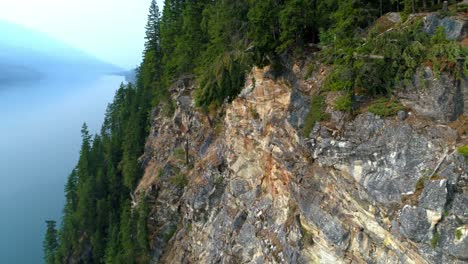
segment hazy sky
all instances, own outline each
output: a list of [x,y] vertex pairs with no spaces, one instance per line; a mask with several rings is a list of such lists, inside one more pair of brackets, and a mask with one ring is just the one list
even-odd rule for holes
[[[135,67],[140,62],[144,41],[145,27],[150,0],[0,0],[0,19],[11,21],[46,33],[60,40],[94,55],[108,62],[127,68]],[[158,7],[162,10],[164,0],[158,0]]]

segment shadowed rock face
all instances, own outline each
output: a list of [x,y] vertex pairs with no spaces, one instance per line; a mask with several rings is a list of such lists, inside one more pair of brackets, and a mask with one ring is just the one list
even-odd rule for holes
[[439,122],[448,123],[456,120],[462,114],[468,115],[468,84],[466,78],[459,80],[444,73],[439,78],[435,78],[434,74],[428,66],[421,70],[414,76],[412,85],[399,92],[398,96],[401,100],[403,104],[417,111],[420,116],[427,117]]
[[461,40],[468,36],[468,23],[466,22],[466,18],[460,17],[442,17],[437,14],[433,13],[426,16],[424,22],[424,29],[427,33],[431,34],[435,33],[438,27],[443,27],[446,34],[447,39],[452,40]]
[[[221,113],[209,117],[194,109],[192,98],[193,86],[190,78],[178,81],[171,89],[172,97],[177,104],[174,114],[166,117],[158,107],[153,113],[151,131],[142,160],[145,167],[145,174],[138,188],[138,193],[149,197],[153,207],[150,223],[153,241],[154,263],[347,263],[463,263],[467,262],[468,240],[466,203],[468,192],[467,161],[454,150],[457,145],[467,143],[465,132],[424,117],[425,113],[416,107],[404,118],[392,117],[384,119],[369,113],[362,113],[353,118],[330,107],[325,110],[332,116],[330,121],[315,125],[310,135],[303,137],[302,127],[310,105],[310,99],[320,87],[326,70],[304,81],[304,70],[296,66],[283,78],[271,80],[267,70],[253,69],[241,94],[230,104],[225,105]],[[189,164],[178,152],[185,149],[188,141]],[[188,180],[188,185],[178,185],[176,179],[184,174]],[[443,108],[433,109],[435,115],[444,116]],[[415,104],[411,96],[406,94],[407,102]],[[448,104],[450,100],[440,100],[440,105]]]

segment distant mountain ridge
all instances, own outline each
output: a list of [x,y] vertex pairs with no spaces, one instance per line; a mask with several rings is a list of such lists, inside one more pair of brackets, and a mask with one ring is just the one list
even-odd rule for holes
[[124,71],[121,68],[106,62],[100,60],[89,54],[53,38],[43,33],[9,22],[0,20],[0,86],[13,83],[20,82],[38,80],[44,78],[68,78],[78,74],[81,76],[93,76],[105,74],[113,74]]

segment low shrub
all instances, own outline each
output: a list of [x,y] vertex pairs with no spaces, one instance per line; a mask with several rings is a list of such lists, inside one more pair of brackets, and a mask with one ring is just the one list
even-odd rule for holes
[[182,148],[177,148],[176,150],[175,148],[173,155],[176,160],[181,161],[185,161],[185,156],[186,154],[184,149]]
[[336,99],[334,104],[334,109],[340,111],[350,112],[352,108],[352,105],[351,94],[349,93],[346,94],[341,96]]
[[467,159],[468,157],[468,145],[464,145],[466,146],[462,146],[458,148],[458,153],[466,157]]
[[369,106],[368,111],[374,114],[382,117],[386,117],[395,115],[398,111],[403,110],[406,108],[398,102],[396,101],[385,98],[383,98],[374,102]]
[[171,177],[171,182],[175,185],[181,188],[186,187],[184,186],[188,185],[188,179],[186,175],[182,173],[177,173],[172,179]]
[[458,240],[460,240],[463,234],[462,233],[461,229],[456,229],[454,233],[455,234],[455,238]]
[[434,248],[438,245],[438,242],[440,237],[440,233],[439,233],[436,231],[433,236],[430,242],[431,247]]
[[312,98],[312,100],[309,112],[305,120],[304,126],[303,130],[304,136],[308,136],[310,133],[316,122],[322,121],[326,120],[330,118],[329,114],[325,112],[326,105],[325,101],[325,97],[321,95],[317,95]]

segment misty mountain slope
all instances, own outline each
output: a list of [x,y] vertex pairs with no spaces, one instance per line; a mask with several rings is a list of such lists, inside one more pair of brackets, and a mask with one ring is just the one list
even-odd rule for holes
[[123,71],[118,67],[100,60],[91,55],[72,47],[53,38],[45,34],[8,22],[0,20],[0,85],[9,84],[13,82],[20,82],[36,80],[43,78],[68,78],[77,74],[81,76],[90,76],[104,74],[108,74]]

